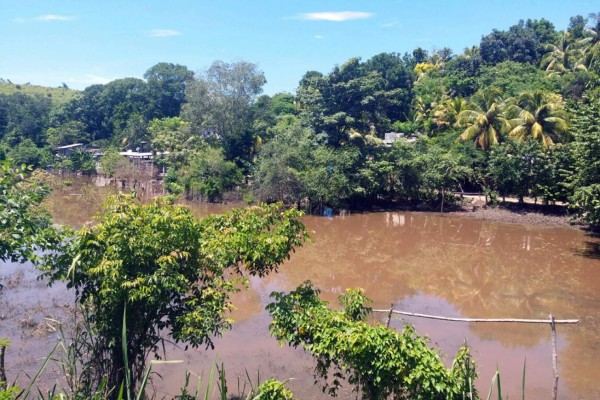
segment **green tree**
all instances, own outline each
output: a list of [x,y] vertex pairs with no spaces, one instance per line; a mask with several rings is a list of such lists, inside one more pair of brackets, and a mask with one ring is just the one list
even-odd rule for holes
[[200,136],[192,132],[188,123],[178,117],[153,119],[148,126],[148,130],[151,140],[151,146],[152,150],[155,154],[155,162],[160,166],[179,168],[189,162],[191,156],[201,147],[202,143]]
[[164,198],[154,199],[150,204],[141,205],[130,196],[120,195],[109,199],[95,226],[82,228],[69,243],[60,257],[55,257],[47,267],[52,278],[66,280],[68,287],[76,290],[77,299],[88,311],[96,335],[93,358],[96,380],[107,378],[107,388],[116,390],[129,372],[133,383],[140,381],[149,353],[158,356],[159,345],[167,334],[177,342],[183,342],[195,348],[202,345],[213,346],[212,337],[221,334],[231,326],[232,320],[225,315],[232,307],[229,296],[249,276],[263,276],[276,270],[295,248],[302,244],[307,231],[298,219],[300,212],[293,210],[283,210],[280,205],[246,208],[197,220],[187,207],[172,204]]
[[252,131],[251,106],[261,92],[266,80],[263,73],[256,64],[243,61],[236,62],[229,64],[222,61],[215,61],[204,73],[198,76],[186,86],[186,102],[183,107],[181,116],[186,122],[190,122],[192,130],[206,137],[211,138],[222,146],[226,158],[237,162],[241,165],[250,158],[256,139]]
[[536,168],[535,162],[541,157],[541,147],[538,142],[531,140],[518,141],[510,139],[505,142],[495,147],[490,151],[488,167],[488,176],[491,180],[493,187],[504,197],[510,195],[514,195],[518,196],[520,202],[524,202],[524,197],[530,194],[534,184]]
[[573,183],[574,193],[572,200],[572,206],[576,209],[583,220],[595,227],[600,227],[600,157],[600,128],[598,124],[600,120],[600,98],[595,98],[590,100],[589,104],[580,104],[575,108],[571,131],[574,139],[573,145],[573,153],[575,174]]
[[586,68],[581,62],[583,55],[582,49],[576,47],[571,35],[567,32],[562,34],[557,44],[550,43],[545,45],[545,53],[541,62],[541,67],[544,68],[547,74],[552,75],[556,74],[560,75],[570,71],[581,70],[585,70]]
[[29,140],[39,147],[44,146],[46,141],[45,133],[48,126],[49,115],[51,108],[51,99],[40,95],[32,96],[20,93],[10,95],[0,95],[0,138],[10,146],[14,146],[25,140]]
[[590,70],[594,70],[598,73],[600,73],[600,13],[591,13],[589,16],[591,21],[590,26],[584,32],[584,37],[579,42],[583,49],[584,54],[583,61],[586,67]]
[[480,88],[484,90],[489,87],[497,87],[501,89],[504,97],[515,97],[521,92],[539,89],[553,91],[553,81],[548,78],[547,74],[536,65],[511,61],[505,61],[492,66],[485,66],[481,68],[480,74],[477,78],[477,82]]
[[586,24],[586,19],[581,15],[577,15],[573,17],[570,17],[569,21],[569,25],[567,31],[572,36],[574,40],[579,40],[583,38]]
[[469,395],[477,395],[468,389],[476,374],[468,349],[463,348],[459,351],[451,369],[447,369],[436,352],[427,346],[427,340],[417,336],[412,326],[408,325],[400,332],[393,331],[380,324],[374,326],[364,321],[371,310],[367,305],[369,301],[361,290],[350,290],[339,298],[345,309],[338,311],[329,310],[327,303],[318,298],[319,292],[310,282],[306,282],[288,294],[277,292],[271,294],[275,301],[266,307],[273,318],[270,328],[271,334],[277,339],[294,347],[300,346],[313,355],[316,359],[315,375],[324,379],[333,372],[333,383],[325,382],[323,389],[334,395],[345,377],[357,392],[362,392],[362,399],[384,399],[390,397],[417,399],[462,399]]
[[504,116],[502,112],[502,92],[499,88],[492,87],[480,91],[473,95],[468,105],[468,109],[461,111],[457,118],[457,126],[467,127],[459,137],[463,140],[473,140],[480,148],[487,149],[499,143],[501,134],[507,133],[510,127],[508,121]]
[[364,136],[369,135],[380,137],[391,128],[394,121],[401,120],[409,112],[412,99],[412,74],[399,54],[381,53],[364,62],[355,57],[336,67],[327,75],[312,71],[307,72],[301,79],[297,93],[302,117],[321,139],[329,145],[337,147],[347,143],[349,134],[354,131]]
[[316,139],[310,130],[301,126],[297,119],[289,125],[287,121],[283,121],[273,128],[274,137],[261,148],[256,163],[253,186],[257,197],[263,201],[281,201],[287,203],[292,203],[298,201],[307,194],[307,190],[303,175],[307,169],[313,168],[312,159],[316,144]]
[[96,163],[94,159],[92,154],[84,150],[79,150],[79,149],[72,152],[69,156],[70,163],[72,171],[84,173],[82,174],[86,175],[90,175],[95,174],[96,170]]
[[202,149],[197,151],[190,159],[188,164],[183,167],[179,174],[179,180],[185,189],[186,197],[190,198],[199,197],[211,202],[215,201],[221,197],[225,191],[232,190],[243,181],[241,171],[233,161],[226,160],[221,149],[207,146]]
[[137,151],[146,151],[150,149],[150,137],[147,129],[148,123],[146,119],[140,114],[137,113],[130,115],[122,132],[120,132],[119,141],[123,147]]
[[30,139],[24,139],[9,150],[7,156],[13,161],[15,165],[21,165],[23,164],[32,166],[36,168],[44,168],[50,165],[52,161],[52,155],[48,149],[39,147]]
[[459,159],[453,154],[436,145],[428,147],[426,152],[421,154],[419,162],[422,167],[421,172],[421,176],[422,188],[429,193],[437,193],[440,199],[440,212],[443,212],[447,194],[458,187],[459,183],[470,175],[470,169],[459,164]]
[[36,250],[51,251],[58,249],[61,242],[61,230],[53,227],[50,216],[40,205],[43,200],[50,192],[45,175],[39,171],[33,171],[31,167],[22,166],[16,167],[9,161],[3,161],[0,165],[0,261],[8,260],[22,262],[29,260],[38,263],[42,261]]
[[512,103],[508,108],[507,115],[511,118],[510,122],[512,127],[508,135],[522,141],[528,138],[539,141],[545,146],[549,146],[562,139],[568,133],[568,115],[564,109],[562,98],[556,94],[538,90],[521,93]]
[[483,62],[487,64],[492,65],[508,60],[520,63],[530,63],[535,65],[539,65],[543,50],[544,45],[555,41],[557,33],[552,23],[544,19],[538,20],[529,20],[525,21],[521,20],[518,24],[511,26],[508,31],[503,31],[493,30],[492,33],[482,37],[480,44],[480,51]]
[[72,120],[58,126],[49,128],[46,132],[47,142],[50,147],[54,149],[59,146],[77,143],[88,143],[90,140],[90,136],[85,130],[84,124],[78,121],[74,121]]
[[187,82],[193,78],[193,72],[183,65],[161,62],[146,70],[144,77],[148,85],[149,109],[147,114],[149,118],[177,117],[180,113],[182,105],[185,99],[185,90]]
[[99,165],[98,172],[102,174],[111,178],[115,177],[122,172],[131,168],[129,160],[125,157],[119,154],[119,151],[115,148],[108,148],[104,153],[99,160]]

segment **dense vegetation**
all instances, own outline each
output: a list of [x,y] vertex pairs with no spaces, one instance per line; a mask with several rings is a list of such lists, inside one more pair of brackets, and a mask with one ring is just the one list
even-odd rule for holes
[[[441,208],[451,192],[458,190],[485,192],[493,200],[501,196],[532,197],[545,203],[568,202],[588,223],[597,224],[598,174],[593,168],[580,168],[598,153],[584,151],[598,134],[597,124],[591,124],[600,96],[600,16],[592,13],[588,18],[573,16],[566,31],[558,31],[547,19],[522,21],[505,31],[495,30],[481,38],[481,42],[457,55],[447,48],[430,52],[420,48],[405,54],[381,53],[365,61],[355,57],[335,67],[329,74],[309,70],[301,79],[295,94],[260,95],[266,78],[254,64],[242,61],[229,64],[219,61],[197,74],[182,65],[161,62],[147,70],[143,79],[122,78],[103,85],[92,85],[65,102],[53,103],[47,95],[0,94],[0,156],[14,159],[15,163],[92,173],[97,169],[90,152],[76,150],[67,158],[54,156],[56,146],[80,143],[103,149],[106,159],[99,162],[101,172],[111,176],[131,174],[115,154],[126,149],[155,152],[157,165],[166,173],[164,183],[170,192],[215,201],[231,189],[240,188],[247,198],[303,204],[314,212],[327,207],[364,207],[380,201],[404,201]],[[405,134],[389,148],[381,141],[389,131]]]
[[[0,260],[31,260],[44,265],[47,274],[73,287],[89,324],[85,372],[76,377],[83,386],[73,397],[133,397],[137,384],[143,386],[148,373],[147,356],[156,353],[164,334],[193,346],[212,345],[211,338],[230,327],[225,312],[231,308],[229,296],[247,276],[271,273],[307,236],[296,211],[284,211],[280,205],[255,207],[197,221],[189,210],[161,197],[144,206],[127,195],[111,199],[95,226],[75,232],[58,230],[38,206],[48,191],[41,178],[24,165],[111,176],[135,175],[135,166],[118,154],[123,150],[152,151],[168,192],[214,201],[233,188],[264,201],[294,203],[314,211],[330,208],[363,207],[382,202],[402,202],[442,208],[456,190],[485,192],[490,199],[507,196],[540,198],[543,203],[566,202],[591,226],[600,226],[600,13],[587,18],[575,15],[564,33],[545,20],[524,20],[504,31],[495,30],[482,38],[480,43],[455,56],[450,48],[429,52],[417,47],[411,54],[381,53],[365,61],[354,57],[325,74],[311,70],[301,78],[296,94],[260,95],[266,79],[256,65],[242,61],[229,64],[217,61],[198,74],[181,65],[160,63],[148,69],[143,79],[123,78],[76,93],[60,88],[64,95],[59,102],[49,90],[38,95],[5,81],[15,91],[0,93],[0,159],[5,160],[0,173]],[[474,398],[477,394],[471,388],[475,373],[467,349],[461,350],[452,368],[446,369],[435,352],[409,328],[400,333],[364,322],[369,311],[362,291],[351,291],[341,298],[344,311],[331,311],[309,283],[288,294],[273,294],[271,332],[277,339],[306,349],[317,358],[317,374],[324,378],[333,371],[332,393],[345,377],[366,398]],[[79,143],[103,149],[97,164],[91,152],[81,149],[64,156],[55,155],[58,146]],[[292,398],[279,382],[267,381],[262,398]],[[0,398],[14,398],[20,391],[6,388],[6,378],[0,375]],[[392,144],[384,141],[387,133],[401,134]]]

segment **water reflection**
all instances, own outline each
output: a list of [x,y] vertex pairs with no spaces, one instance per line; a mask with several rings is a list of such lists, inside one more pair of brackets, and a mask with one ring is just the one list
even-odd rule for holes
[[[207,371],[217,352],[231,373],[245,375],[244,367],[261,368],[261,374],[271,372],[282,379],[296,377],[300,383],[291,384],[303,398],[319,398],[321,392],[301,383],[310,381],[310,359],[301,352],[277,347],[267,332],[268,319],[264,311],[272,291],[289,291],[308,278],[323,290],[323,297],[335,304],[338,295],[349,287],[362,287],[373,300],[375,307],[386,308],[392,303],[409,311],[450,316],[493,318],[546,318],[550,311],[557,318],[580,318],[579,326],[559,326],[560,395],[567,398],[599,398],[600,358],[600,265],[597,255],[600,241],[574,229],[504,224],[423,213],[399,212],[377,213],[349,215],[333,218],[305,217],[305,221],[312,234],[312,243],[298,250],[278,273],[264,279],[250,279],[250,291],[240,293],[233,301],[239,307],[233,316],[239,321],[234,330],[218,340],[216,352],[175,353],[174,357],[183,357],[187,360],[181,371],[175,367],[164,372],[166,378],[175,380],[166,386],[175,390],[184,370]],[[497,324],[459,324],[406,318],[450,355],[466,340],[472,345],[480,367],[480,389],[486,393],[497,363],[503,374],[503,387],[511,398],[519,396],[523,361],[527,358],[527,398],[548,398],[551,388],[550,332],[547,326]],[[118,190],[113,186],[95,187],[76,180],[72,186],[58,189],[47,202],[57,222],[79,227],[99,210],[103,197]],[[199,216],[228,209],[231,205],[200,205],[190,204]],[[400,328],[403,321],[395,320],[393,326]]]

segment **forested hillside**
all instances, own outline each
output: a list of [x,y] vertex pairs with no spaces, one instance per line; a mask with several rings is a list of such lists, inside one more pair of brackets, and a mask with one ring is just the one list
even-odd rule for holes
[[[482,36],[480,43],[459,52],[446,48],[433,51],[418,48],[408,54],[382,53],[365,60],[358,57],[342,61],[328,73],[308,70],[300,80],[295,94],[260,95],[267,78],[255,64],[243,61],[230,63],[219,61],[196,73],[188,67],[166,62],[149,67],[142,79],[126,78],[88,87],[79,93],[63,88],[31,91],[4,81],[0,88],[14,88],[0,92],[0,157],[31,165],[92,172],[96,169],[89,152],[74,152],[69,160],[56,158],[54,148],[78,142],[103,149],[106,157],[114,157],[116,150],[139,149],[156,153],[156,162],[166,170],[165,184],[171,192],[215,201],[224,192],[250,182],[246,193],[264,201],[302,202],[315,211],[324,207],[361,207],[380,201],[403,201],[440,207],[453,190],[484,192],[493,200],[505,196],[532,197],[543,203],[568,202],[589,224],[600,224],[600,14],[571,17],[566,31],[559,31],[545,19],[521,21],[504,31],[494,30]],[[384,142],[386,134],[394,132],[399,140]]]

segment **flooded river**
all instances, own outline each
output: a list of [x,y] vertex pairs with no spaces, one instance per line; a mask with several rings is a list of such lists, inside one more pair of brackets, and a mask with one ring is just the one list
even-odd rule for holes
[[[278,273],[262,279],[251,279],[249,290],[236,296],[235,327],[215,342],[215,351],[168,349],[168,358],[183,360],[181,364],[156,366],[164,381],[156,381],[155,392],[168,397],[177,393],[187,370],[206,375],[215,359],[225,364],[230,389],[235,392],[238,386],[237,376],[246,377],[246,372],[256,382],[258,370],[263,379],[273,375],[281,379],[293,378],[288,384],[300,398],[323,398],[311,375],[313,359],[302,351],[279,346],[268,334],[269,317],[264,310],[272,291],[289,291],[308,278],[323,291],[322,296],[337,307],[337,296],[350,287],[363,287],[376,308],[388,308],[392,302],[396,309],[419,313],[471,318],[525,318],[546,319],[551,312],[557,319],[580,318],[580,324],[558,326],[559,398],[599,399],[600,392],[600,241],[576,229],[498,223],[429,213],[379,212],[330,218],[305,217],[304,221],[311,232],[312,242],[297,251]],[[503,392],[511,398],[519,398],[523,367],[526,359],[527,399],[548,399],[552,389],[551,331],[548,325],[485,324],[434,321],[406,317],[392,321],[393,328],[401,328],[404,322],[414,324],[420,334],[430,336],[432,344],[447,354],[447,362],[465,341],[471,346],[479,371],[478,387],[484,399],[497,367],[501,373]],[[5,289],[0,301],[0,336],[10,336],[13,345],[7,356],[9,380],[22,370],[31,373],[52,347],[53,338],[48,332],[44,317],[60,315],[67,319],[71,296],[60,286],[47,290],[27,266],[7,264],[0,271]],[[79,227],[99,209],[103,197],[113,189],[82,185],[78,181],[73,186],[55,191],[48,203],[57,222]],[[192,205],[199,215],[223,211],[227,206]],[[340,392],[340,398],[356,398],[350,392]],[[61,375],[51,367],[48,379]],[[387,315],[378,315],[383,322]]]

